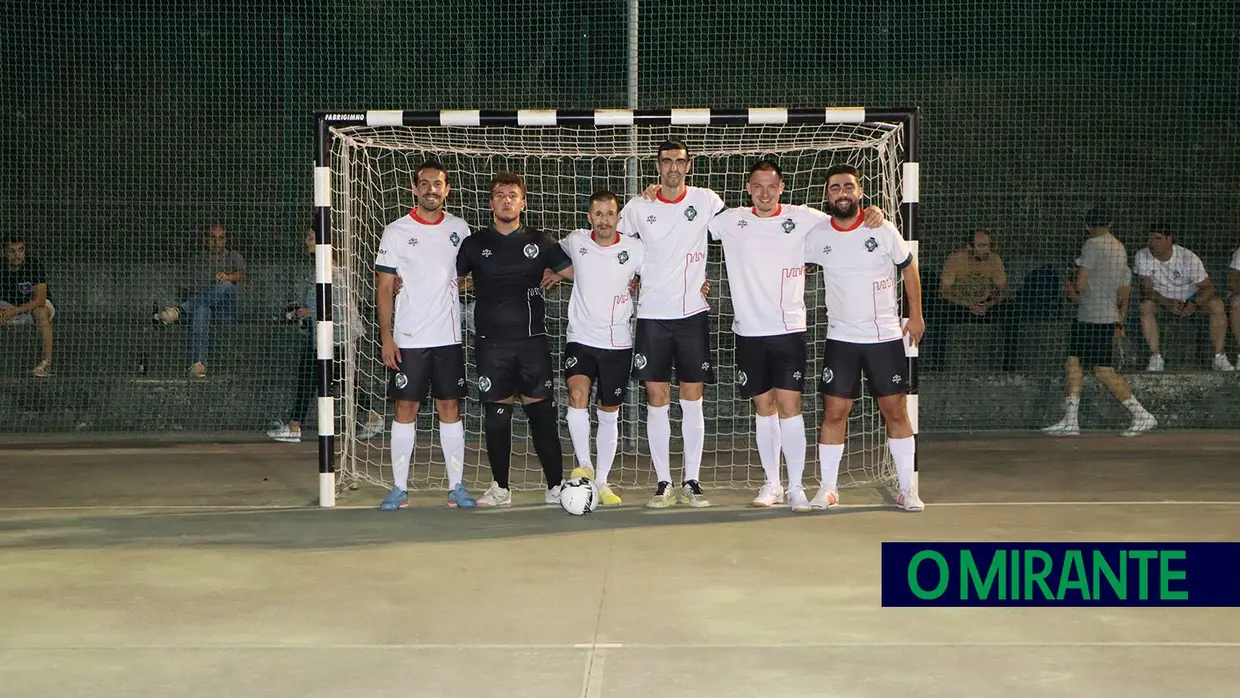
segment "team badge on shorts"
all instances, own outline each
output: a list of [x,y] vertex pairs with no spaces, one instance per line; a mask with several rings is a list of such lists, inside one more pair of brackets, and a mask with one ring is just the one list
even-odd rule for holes
[[569,356],[565,361],[565,367],[570,369],[574,367],[578,362],[577,357],[573,356]]
[[538,254],[538,247],[534,243],[530,243],[523,247],[523,252],[525,256],[529,259],[535,259]]
[[795,222],[791,218],[787,218],[782,222],[781,226],[783,230],[786,234],[792,233],[796,226]]
[[832,370],[827,366],[823,371],[822,376],[822,381],[825,383],[830,383],[833,379],[833,374]]
[[627,251],[621,251],[616,258],[619,264],[624,265],[629,259],[629,255]]
[[736,378],[736,383],[744,387],[747,383],[747,374],[743,371],[737,371]]
[[408,384],[408,377],[402,372],[398,372],[394,377],[394,384],[397,389],[404,389]]
[[639,370],[645,368],[648,362],[647,358],[644,354],[640,353],[636,353],[634,356],[634,367]]
[[868,252],[873,252],[878,246],[878,244],[873,236],[866,240],[864,244]]
[[478,387],[480,391],[485,393],[489,391],[492,385],[491,380],[486,376],[480,376],[478,380]]
[[689,206],[684,210],[684,215],[687,220],[692,221],[697,217],[697,212],[694,206]]

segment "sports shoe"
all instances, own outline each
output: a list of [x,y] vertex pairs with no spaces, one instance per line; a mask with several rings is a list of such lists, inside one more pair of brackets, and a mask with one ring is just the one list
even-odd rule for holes
[[563,486],[563,482],[546,489],[544,500],[546,505],[551,506],[555,506],[560,504]]
[[701,487],[697,480],[686,480],[682,485],[679,495],[680,501],[694,508],[702,508],[709,507],[710,503],[704,495]]
[[582,467],[578,466],[573,469],[570,474],[569,479],[586,478],[592,480],[594,479],[595,475],[593,468]]
[[1159,354],[1155,354],[1150,357],[1146,368],[1147,372],[1160,372],[1164,370],[1165,364],[1163,357]]
[[1132,437],[1153,429],[1159,424],[1153,415],[1147,412],[1144,414],[1135,418],[1127,430],[1121,433],[1122,436],[1128,437]]
[[493,482],[482,496],[476,500],[476,505],[481,508],[486,507],[510,507],[512,502],[511,492],[509,489],[501,488],[497,483]]
[[750,506],[755,507],[768,507],[784,503],[785,499],[785,491],[781,484],[768,482],[763,485],[755,499],[751,502]]
[[1066,418],[1055,424],[1041,429],[1043,433],[1056,436],[1074,436],[1079,435],[1080,431],[1078,423],[1074,421],[1069,422]]
[[[51,360],[41,360],[33,370],[33,376],[43,378],[50,376],[51,372]],[[1217,358],[1216,360],[1216,367],[1217,365]]]
[[921,512],[924,508],[924,504],[916,493],[911,492],[900,492],[897,497],[897,505],[903,510],[907,512]]
[[449,507],[468,509],[475,508],[477,504],[476,500],[469,494],[462,484],[458,484],[449,492],[447,503]]
[[602,483],[598,485],[600,503],[604,506],[608,506],[617,507],[621,505],[622,501],[620,497],[613,491],[608,483]]
[[809,503],[811,510],[824,510],[834,508],[839,505],[839,498],[838,493],[834,490],[830,490],[820,489],[816,495]]
[[394,511],[408,506],[408,496],[406,491],[394,486],[393,486],[387,495],[381,503],[379,508],[383,511]]
[[205,378],[207,374],[207,368],[203,362],[199,361],[194,363],[189,370],[191,377],[201,378]]
[[289,427],[287,423],[282,423],[279,427],[266,432],[267,436],[276,441],[286,443],[299,443],[301,440],[301,433],[300,428],[295,430]]
[[657,485],[655,492],[646,503],[647,508],[661,509],[669,507],[675,503],[677,497],[675,488],[672,487],[670,482],[664,481],[660,481]]
[[797,485],[789,488],[787,492],[787,499],[789,507],[794,513],[806,513],[812,510],[811,505],[805,494],[803,486]]
[[380,423],[378,424],[373,424],[359,425],[355,438],[358,440],[370,440],[383,434],[384,430],[384,425]]
[[1236,370],[1229,360],[1226,354],[1215,354],[1212,365],[1214,371],[1231,372]]

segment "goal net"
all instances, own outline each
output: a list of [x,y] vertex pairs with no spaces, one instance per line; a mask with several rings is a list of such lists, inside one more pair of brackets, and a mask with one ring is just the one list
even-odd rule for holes
[[[656,147],[669,137],[686,141],[694,158],[688,184],[715,190],[729,206],[751,205],[745,188],[750,162],[762,156],[778,159],[787,185],[783,202],[824,208],[825,171],[834,164],[849,163],[861,170],[867,202],[878,205],[901,228],[901,154],[906,136],[900,123],[821,123],[800,125],[713,124],[697,126],[528,126],[480,127],[348,126],[331,128],[332,243],[339,262],[333,290],[362,300],[334,322],[359,322],[367,327],[360,340],[336,351],[338,375],[344,378],[335,414],[341,415],[337,444],[341,485],[392,485],[387,435],[393,410],[386,398],[387,369],[382,364],[378,328],[375,320],[373,263],[383,228],[415,206],[412,176],[419,163],[431,158],[445,164],[452,189],[444,207],[476,227],[491,222],[488,184],[494,174],[507,170],[521,174],[528,184],[526,222],[559,238],[576,228],[589,227],[584,213],[591,193],[607,187],[624,201],[657,180]],[[731,301],[720,248],[711,242],[708,265],[715,383],[707,386],[705,400],[706,441],[700,480],[705,487],[756,488],[764,481],[755,441],[754,407],[739,394],[735,368]],[[893,479],[881,418],[868,392],[854,407],[839,483],[844,487],[881,484]],[[610,481],[620,487],[646,487],[654,482],[645,435],[645,402],[643,388],[635,382],[621,413],[620,443]],[[820,273],[807,277],[809,371],[803,405],[809,448],[806,479],[817,478],[816,438],[822,407],[817,391],[826,331]],[[476,392],[472,326],[472,293],[464,296],[464,345],[470,393],[462,405],[467,437],[466,485],[481,489],[489,484],[481,411]],[[411,489],[437,489],[447,486],[432,401],[425,401],[418,418],[418,443],[411,469]],[[545,486],[521,410],[513,422],[512,487],[536,490]],[[547,325],[555,365],[561,365],[571,284],[562,284],[547,292]],[[680,475],[679,405],[673,388],[673,476]],[[562,418],[567,399],[563,378],[557,376],[556,402]],[[562,426],[566,469],[572,467],[572,449],[566,426]],[[373,429],[381,417],[384,431]]]

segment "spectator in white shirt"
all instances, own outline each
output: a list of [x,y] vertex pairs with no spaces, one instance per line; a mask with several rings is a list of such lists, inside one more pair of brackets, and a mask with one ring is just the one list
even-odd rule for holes
[[1160,228],[1152,228],[1149,234],[1148,247],[1135,254],[1134,267],[1140,281],[1142,299],[1139,307],[1141,327],[1151,353],[1147,370],[1155,372],[1164,370],[1164,361],[1160,352],[1158,319],[1160,312],[1167,311],[1174,317],[1189,318],[1198,313],[1209,313],[1210,333],[1214,351],[1213,369],[1232,372],[1234,368],[1223,351],[1227,325],[1226,313],[1222,299],[1213,293],[1212,283],[1200,258],[1188,249],[1173,243],[1171,234]]

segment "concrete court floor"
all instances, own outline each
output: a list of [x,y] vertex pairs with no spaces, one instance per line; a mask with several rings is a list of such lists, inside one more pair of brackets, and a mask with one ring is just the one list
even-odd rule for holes
[[378,490],[350,494],[335,511],[306,508],[316,489],[312,444],[203,444],[158,448],[0,450],[0,696],[346,697],[351,696],[654,697],[707,696],[1023,696],[1054,697],[1235,696],[1240,685],[1240,609],[884,609],[879,606],[879,543],[900,540],[1240,540],[1240,436],[1155,434],[1136,439],[1094,435],[1062,440],[1029,436],[921,440],[925,513],[908,515],[883,506],[875,491],[846,492],[846,508],[836,513],[802,516],[743,508],[748,492],[714,493],[724,507],[658,513],[631,506],[578,519],[533,505],[494,513],[440,509],[438,496],[391,515],[374,511]]

